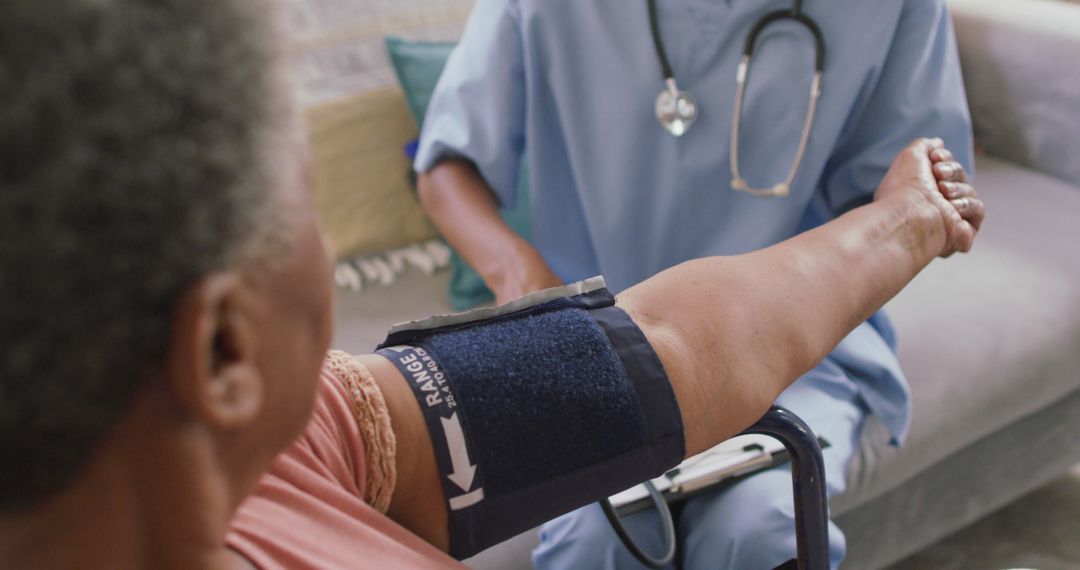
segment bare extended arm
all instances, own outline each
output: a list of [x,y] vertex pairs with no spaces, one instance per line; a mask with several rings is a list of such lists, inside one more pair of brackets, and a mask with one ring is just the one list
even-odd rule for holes
[[[669,373],[686,423],[687,454],[699,453],[752,424],[790,383],[817,364],[851,331],[894,296],[934,258],[970,248],[975,229],[939,192],[931,157],[939,142],[919,141],[898,156],[874,203],[853,211],[828,224],[761,251],[741,256],[692,260],[661,273],[622,293],[618,302],[643,329]],[[962,202],[961,206],[971,210],[970,221],[977,225],[982,219],[981,204]],[[947,172],[951,165],[940,170],[959,180],[963,171]],[[952,159],[944,150],[939,156]]]
[[561,280],[550,268],[536,249],[518,235],[501,219],[494,195],[472,163],[459,159],[446,159],[419,177],[419,193],[422,205],[441,233],[468,263],[473,267],[496,296],[496,302],[501,304],[527,293],[562,284]]
[[[969,249],[984,212],[962,172],[936,140],[912,143],[897,159],[871,204],[854,210],[831,223],[764,250],[740,256],[701,259],[678,265],[622,293],[617,300],[644,332],[663,363],[682,412],[688,454],[697,453],[740,432],[761,416],[782,390],[826,355],[843,337],[898,292],[935,257]],[[376,356],[365,360],[380,382],[389,405],[399,443],[398,473],[403,473],[388,514],[438,547],[448,547],[446,511],[431,445],[418,405],[404,380],[390,363]]]

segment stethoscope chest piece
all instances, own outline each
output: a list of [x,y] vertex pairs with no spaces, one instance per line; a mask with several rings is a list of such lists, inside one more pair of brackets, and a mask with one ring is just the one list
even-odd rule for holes
[[[731,189],[761,197],[781,197],[790,195],[793,182],[805,153],[812,128],[820,95],[825,59],[825,45],[824,38],[816,22],[802,11],[802,0],[794,0],[791,10],[777,10],[767,13],[755,22],[745,41],[743,56],[736,73],[736,87],[729,149],[732,174]],[[783,20],[792,20],[806,28],[813,36],[815,48],[815,66],[803,128],[791,166],[784,180],[769,187],[757,188],[751,186],[741,173],[739,157],[739,140],[743,101],[755,44],[762,30],[771,24]],[[647,0],[650,30],[666,88],[657,98],[655,110],[657,118],[664,129],[674,136],[681,137],[694,123],[698,114],[698,105],[690,94],[679,89],[660,35],[656,4],[656,0]]]
[[676,137],[680,137],[693,125],[698,115],[698,107],[696,101],[689,93],[679,90],[674,78],[668,78],[666,82],[666,88],[657,96],[655,110],[656,116],[663,128]]

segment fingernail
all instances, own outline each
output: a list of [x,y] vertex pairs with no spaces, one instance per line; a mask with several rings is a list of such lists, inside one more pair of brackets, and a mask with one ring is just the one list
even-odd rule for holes
[[954,168],[949,164],[938,164],[937,166],[941,176],[947,178],[952,177],[955,173]]

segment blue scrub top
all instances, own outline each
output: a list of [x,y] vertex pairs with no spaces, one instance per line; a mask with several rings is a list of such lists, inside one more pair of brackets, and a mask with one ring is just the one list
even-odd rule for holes
[[[801,166],[787,198],[760,198],[730,190],[729,142],[736,73],[746,35],[756,20],[769,11],[791,8],[788,0],[658,0],[659,23],[667,54],[680,87],[694,94],[700,106],[698,121],[681,139],[669,135],[656,121],[653,104],[664,83],[650,34],[645,0],[478,0],[463,36],[439,82],[426,116],[415,168],[424,172],[449,155],[471,160],[505,207],[513,204],[522,155],[528,160],[533,243],[566,282],[603,274],[616,292],[689,258],[742,253],[766,247],[869,200],[897,152],[919,136],[940,136],[970,172],[972,165],[970,125],[951,21],[941,0],[805,1],[804,10],[818,22],[826,41],[826,65],[816,119]],[[786,178],[804,121],[814,61],[814,42],[806,29],[790,21],[770,25],[759,37],[744,101],[739,153],[743,176],[754,186],[767,187]],[[888,323],[880,317],[854,331],[832,354],[853,377],[871,410],[880,416],[898,443],[905,436],[910,420],[910,394],[892,350]]]

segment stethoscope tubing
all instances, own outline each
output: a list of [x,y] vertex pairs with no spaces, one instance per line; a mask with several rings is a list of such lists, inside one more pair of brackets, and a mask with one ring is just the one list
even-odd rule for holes
[[[815,120],[818,101],[821,95],[821,86],[825,63],[826,45],[820,28],[811,17],[802,12],[802,0],[795,0],[792,9],[771,11],[755,21],[745,41],[743,55],[736,73],[736,94],[734,103],[729,156],[732,172],[731,189],[761,197],[789,195],[797,172],[807,149],[809,137]],[[807,29],[814,38],[815,50],[815,70],[810,89],[806,115],[795,156],[784,180],[768,188],[751,187],[743,176],[739,164],[739,135],[745,91],[758,38],[763,30],[773,23],[789,19],[795,21]],[[676,81],[660,34],[656,0],[647,0],[650,30],[666,89],[674,94],[678,92]]]
[[[815,61],[815,71],[824,73],[826,47],[823,34],[817,24],[812,18],[801,11],[801,2],[796,2],[796,6],[791,10],[777,10],[766,14],[757,20],[751,30],[744,44],[744,57],[750,57],[754,52],[757,40],[760,34],[767,26],[780,20],[789,19],[796,21],[809,30],[815,41],[816,54]],[[651,4],[656,0],[650,0]]]

